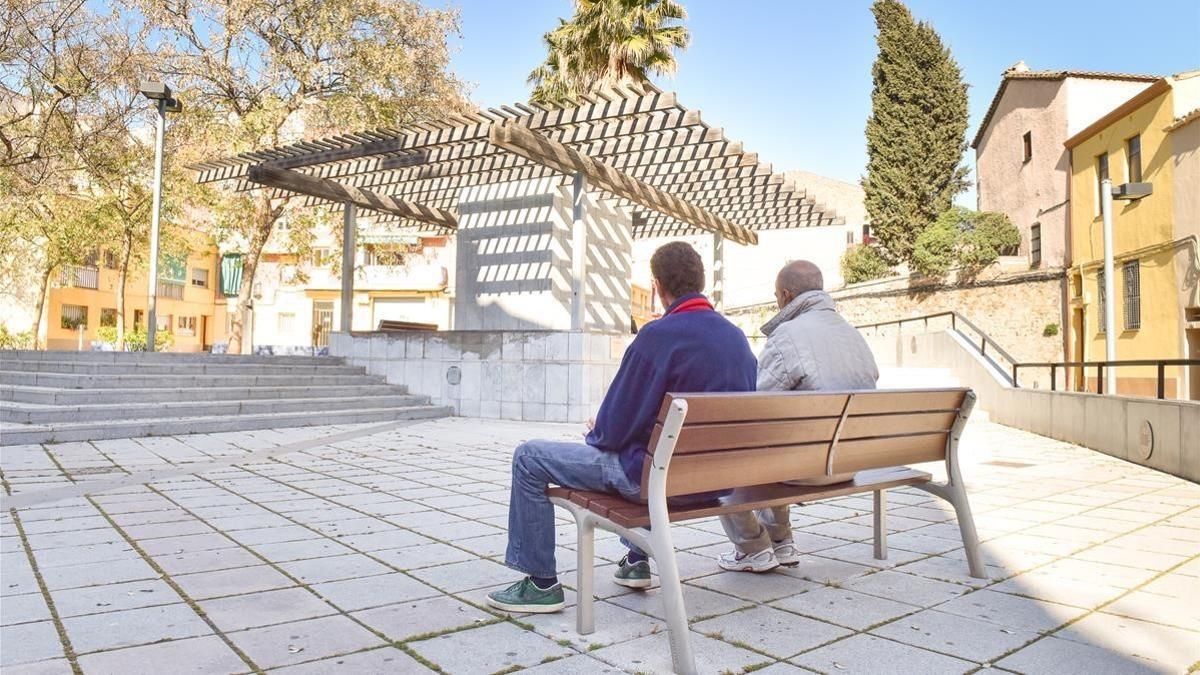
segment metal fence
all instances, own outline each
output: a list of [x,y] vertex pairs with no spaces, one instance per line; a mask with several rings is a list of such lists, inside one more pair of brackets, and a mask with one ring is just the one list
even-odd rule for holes
[[99,274],[98,267],[92,266],[65,266],[60,271],[60,284],[63,286],[69,286],[92,289],[98,289],[98,280]]

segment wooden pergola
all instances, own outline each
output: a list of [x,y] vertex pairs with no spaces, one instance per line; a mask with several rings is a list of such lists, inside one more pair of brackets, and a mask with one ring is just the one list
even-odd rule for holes
[[[648,85],[600,90],[559,108],[520,103],[393,129],[377,129],[247,153],[194,165],[200,183],[224,183],[237,190],[269,189],[274,196],[302,195],[306,205],[345,205],[344,242],[354,242],[356,211],[372,212],[377,223],[393,223],[398,227],[449,233],[456,229],[459,194],[464,188],[532,179],[557,179],[564,185],[600,193],[631,209],[634,238],[713,234],[718,255],[726,238],[740,244],[757,244],[756,231],[843,224],[839,217],[798,186],[702,120],[699,112],[680,106],[674,94]],[[353,275],[343,275],[343,313],[348,306]],[[343,247],[353,256],[353,245]]]

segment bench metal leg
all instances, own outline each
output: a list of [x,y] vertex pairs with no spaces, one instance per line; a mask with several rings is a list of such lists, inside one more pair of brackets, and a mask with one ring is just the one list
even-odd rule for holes
[[887,560],[887,537],[886,520],[887,498],[885,490],[875,490],[874,495],[874,557],[878,560]]
[[683,596],[682,587],[669,526],[651,529],[652,550],[651,554],[657,563],[660,579],[661,594],[668,627],[673,664],[673,672],[683,675],[696,675],[697,670],[691,646],[689,628]]
[[579,634],[586,635],[594,632],[594,521],[585,513],[576,513],[577,527],[577,630]]

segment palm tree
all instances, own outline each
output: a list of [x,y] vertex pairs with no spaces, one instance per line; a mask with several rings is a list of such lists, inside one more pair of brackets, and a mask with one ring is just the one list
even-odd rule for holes
[[534,86],[531,98],[534,102],[553,103],[599,87],[646,82],[651,75],[671,75],[677,68],[676,53],[689,45],[690,35],[686,27],[673,23],[687,18],[684,7],[673,0],[576,0],[575,12],[571,22],[560,20],[560,26],[544,35],[548,58],[529,75],[528,82]]

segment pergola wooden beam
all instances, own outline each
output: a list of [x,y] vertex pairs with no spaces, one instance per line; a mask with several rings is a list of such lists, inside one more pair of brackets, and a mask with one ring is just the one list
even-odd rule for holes
[[313,177],[298,171],[258,165],[251,167],[248,172],[249,180],[262,185],[342,203],[350,203],[362,208],[451,229],[457,229],[457,217],[449,211],[346,185],[331,180]]
[[757,235],[748,229],[715,215],[666,192],[631,177],[607,165],[524,127],[508,123],[493,126],[488,137],[491,143],[568,175],[579,173],[585,176],[589,183],[614,195],[625,197],[638,204],[721,235],[741,244],[757,244]]

